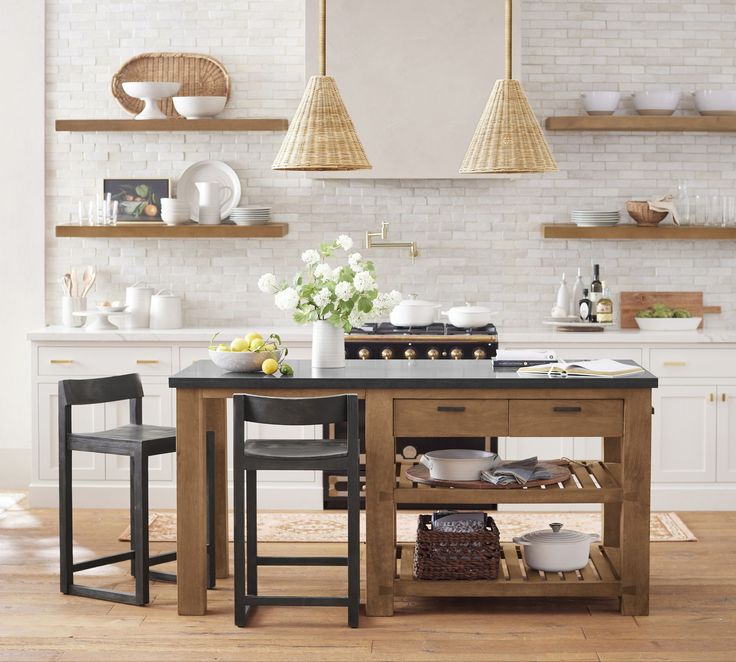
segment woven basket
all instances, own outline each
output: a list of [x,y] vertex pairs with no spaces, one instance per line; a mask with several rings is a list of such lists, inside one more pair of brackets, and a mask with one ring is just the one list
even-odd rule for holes
[[[143,53],[127,61],[113,77],[111,83],[112,94],[124,109],[133,114],[138,114],[143,110],[144,102],[128,95],[123,91],[122,82],[182,82],[177,96],[223,96],[230,98],[230,78],[222,64],[210,56],[199,54],[177,53]],[[180,116],[174,108],[172,100],[168,98],[158,102],[167,117],[175,118]]]
[[499,532],[492,517],[487,517],[485,530],[465,533],[434,531],[431,527],[431,515],[420,515],[419,518],[413,568],[415,578],[423,580],[460,580],[497,579],[499,570],[500,553]]

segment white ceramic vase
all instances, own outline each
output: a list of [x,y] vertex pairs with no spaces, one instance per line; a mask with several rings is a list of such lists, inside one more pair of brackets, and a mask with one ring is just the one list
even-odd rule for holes
[[312,367],[317,368],[343,368],[345,365],[345,346],[343,329],[323,320],[318,320],[313,323],[312,328]]

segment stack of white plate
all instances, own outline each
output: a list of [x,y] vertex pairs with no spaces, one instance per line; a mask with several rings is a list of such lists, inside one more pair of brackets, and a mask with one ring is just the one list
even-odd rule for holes
[[251,206],[249,207],[234,207],[230,213],[230,220],[236,224],[245,226],[250,225],[261,225],[267,223],[271,220],[271,207],[266,207]]
[[618,224],[619,220],[619,210],[571,210],[571,219],[574,224],[580,227],[599,227],[614,226]]
[[191,209],[188,201],[174,198],[161,198],[161,215],[162,219],[166,224],[173,225],[177,225],[189,222],[191,218]]

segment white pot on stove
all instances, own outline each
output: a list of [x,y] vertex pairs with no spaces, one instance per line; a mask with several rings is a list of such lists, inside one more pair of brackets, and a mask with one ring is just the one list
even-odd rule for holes
[[454,326],[461,328],[477,328],[485,326],[491,323],[493,313],[489,308],[482,306],[474,305],[467,303],[463,306],[452,307],[448,311],[444,311],[440,314],[447,317],[450,323]]
[[420,327],[427,326],[435,321],[436,310],[441,306],[435,303],[417,299],[417,294],[412,294],[409,298],[401,301],[390,313],[390,321],[394,326],[403,327]]

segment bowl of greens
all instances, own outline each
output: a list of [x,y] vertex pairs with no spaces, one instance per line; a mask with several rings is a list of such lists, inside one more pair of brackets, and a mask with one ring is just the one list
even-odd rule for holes
[[663,304],[655,303],[653,305],[636,313],[635,318],[637,324],[641,330],[656,331],[688,331],[697,329],[703,319],[700,317],[693,317],[688,310],[680,308],[672,308]]

